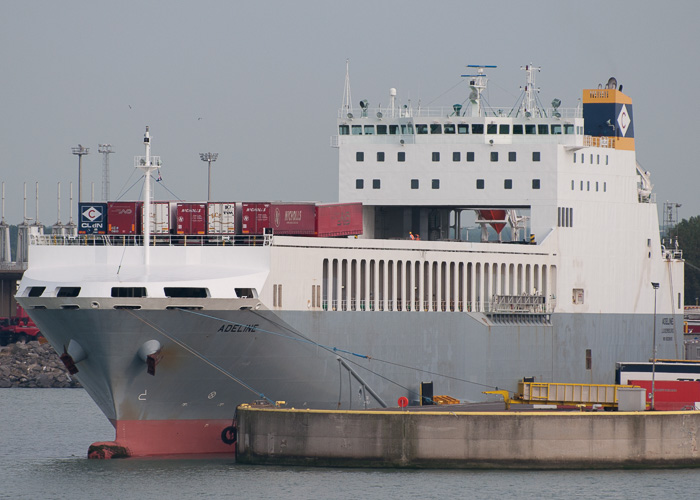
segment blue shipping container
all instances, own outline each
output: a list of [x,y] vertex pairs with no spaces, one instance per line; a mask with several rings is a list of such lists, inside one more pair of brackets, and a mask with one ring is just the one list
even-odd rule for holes
[[84,202],[79,204],[79,223],[78,234],[106,234],[107,228],[107,203],[90,203]]

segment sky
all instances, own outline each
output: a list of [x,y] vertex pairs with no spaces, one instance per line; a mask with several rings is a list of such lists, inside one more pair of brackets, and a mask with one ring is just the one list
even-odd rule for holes
[[489,104],[510,110],[526,80],[520,66],[531,63],[542,68],[536,79],[543,104],[560,97],[563,107],[575,107],[583,88],[594,88],[614,75],[634,102],[637,161],[650,173],[659,206],[665,201],[680,203],[679,219],[700,215],[698,156],[693,150],[700,137],[698,87],[700,68],[694,58],[700,48],[700,3],[696,0],[663,2],[647,0],[530,1],[305,1],[99,1],[0,0],[0,180],[5,183],[5,220],[13,225],[23,218],[23,183],[27,182],[29,218],[36,217],[35,186],[39,182],[39,221],[49,226],[57,221],[57,183],[61,183],[61,220],[68,222],[70,181],[77,205],[78,160],[70,150],[80,144],[91,149],[83,159],[83,193],[89,201],[93,182],[96,202],[102,199],[103,158],[97,144],[110,143],[110,199],[139,200],[141,185],[133,157],[144,154],[143,133],[150,126],[152,151],[163,163],[156,199],[207,200],[207,167],[198,153],[220,153],[212,168],[212,201],[336,201],[338,194],[337,150],[329,147],[342,101],[347,59],[354,107],[363,99],[387,106],[389,88],[397,87],[399,99],[437,106],[462,102],[469,92],[461,77],[467,64],[498,65],[489,72]]

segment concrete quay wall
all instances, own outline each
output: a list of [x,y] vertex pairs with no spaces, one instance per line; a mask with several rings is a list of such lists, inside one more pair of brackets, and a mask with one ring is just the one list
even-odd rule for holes
[[493,468],[580,468],[700,466],[698,439],[700,412],[469,412],[334,411],[265,409],[243,406],[238,409],[237,462],[251,464],[279,464],[368,467]]

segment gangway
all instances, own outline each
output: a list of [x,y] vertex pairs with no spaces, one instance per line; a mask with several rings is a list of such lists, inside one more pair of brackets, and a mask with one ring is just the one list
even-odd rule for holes
[[618,402],[618,389],[623,388],[633,388],[639,386],[627,385],[602,384],[556,383],[536,382],[523,380],[518,383],[518,393],[511,398],[508,392],[504,390],[484,391],[484,394],[496,394],[502,396],[506,405],[506,409],[510,409],[510,404],[543,404],[565,406],[588,406],[595,405],[607,408],[617,408]]

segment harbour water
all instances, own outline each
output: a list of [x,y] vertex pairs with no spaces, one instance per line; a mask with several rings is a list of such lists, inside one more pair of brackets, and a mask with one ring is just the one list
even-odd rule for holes
[[684,499],[697,498],[700,485],[700,469],[664,470],[560,471],[519,471],[334,469],[287,467],[252,467],[237,465],[232,458],[92,460],[86,458],[87,447],[94,441],[114,438],[114,430],[83,389],[0,389],[0,499],[57,499],[118,498],[122,499],[165,498],[292,498],[296,499],[463,498],[615,498],[626,499],[663,498]]

